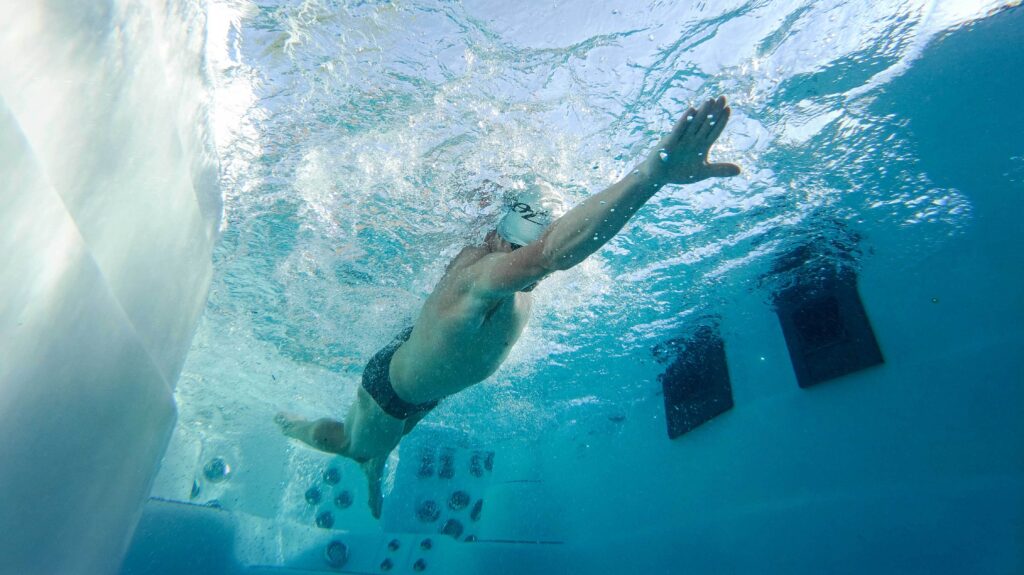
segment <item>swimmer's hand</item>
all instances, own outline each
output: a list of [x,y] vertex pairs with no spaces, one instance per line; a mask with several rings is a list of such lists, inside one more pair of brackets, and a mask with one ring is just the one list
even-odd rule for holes
[[694,183],[708,178],[737,176],[741,171],[738,165],[731,163],[711,163],[707,162],[709,150],[721,134],[727,123],[731,112],[724,95],[714,100],[707,100],[697,109],[689,108],[670,133],[663,136],[658,145],[638,168],[640,174],[655,185]]

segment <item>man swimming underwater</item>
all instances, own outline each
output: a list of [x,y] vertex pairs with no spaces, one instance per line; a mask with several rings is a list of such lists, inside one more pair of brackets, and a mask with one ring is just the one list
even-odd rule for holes
[[596,251],[617,234],[642,205],[666,184],[691,184],[708,178],[736,176],[741,169],[732,163],[707,163],[708,152],[727,124],[731,112],[724,96],[690,109],[638,167],[616,183],[560,216],[561,204],[553,190],[545,184],[534,185],[521,193],[495,229],[488,233],[482,245],[465,247],[454,259],[425,303],[414,325],[377,353],[366,365],[356,399],[344,422],[326,418],[310,421],[282,413],[275,418],[284,434],[325,452],[342,455],[361,463],[369,481],[371,512],[379,518],[382,504],[381,477],[387,456],[398,443],[441,400],[489,377],[503,363],[528,321],[534,285],[554,272],[574,267]]

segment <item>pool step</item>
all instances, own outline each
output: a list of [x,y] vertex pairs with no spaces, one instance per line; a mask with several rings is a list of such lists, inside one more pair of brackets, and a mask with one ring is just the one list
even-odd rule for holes
[[556,564],[563,547],[559,541],[478,541],[468,544],[443,535],[407,533],[353,533],[301,525],[286,521],[261,518],[204,505],[151,498],[147,504],[121,570],[121,575],[278,575],[300,575],[304,573],[390,574],[449,573],[459,571],[501,573],[516,566]]

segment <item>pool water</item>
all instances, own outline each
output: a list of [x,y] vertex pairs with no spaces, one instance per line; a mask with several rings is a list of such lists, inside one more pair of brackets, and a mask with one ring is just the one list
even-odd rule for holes
[[[1024,568],[1024,460],[1022,454],[1024,267],[1018,209],[1024,189],[1024,80],[1024,11],[999,1],[755,2],[379,2],[210,0],[206,5],[207,61],[214,74],[211,121],[220,159],[224,210],[209,297],[175,391],[178,421],[125,567],[125,573],[218,572],[442,572],[446,573],[1013,572]],[[368,513],[365,482],[354,464],[284,440],[271,420],[279,409],[315,418],[345,414],[367,359],[412,320],[452,256],[493,228],[501,210],[501,189],[535,175],[553,182],[574,203],[625,176],[688,105],[727,94],[734,114],[712,157],[742,165],[742,176],[662,190],[598,255],[540,285],[530,325],[506,364],[489,380],[442,403],[390,458],[382,520]],[[863,342],[875,340],[878,356],[827,360],[847,366],[817,382],[798,378],[799,366],[839,340]],[[677,413],[665,401],[692,401],[704,391],[673,388],[672,366],[725,385],[669,439]],[[832,277],[843,277],[844,294],[810,311],[787,311],[829,291]],[[192,525],[206,544],[174,543],[167,526]],[[693,337],[709,332],[719,347],[701,348]],[[845,324],[850,309],[863,309],[864,321]]]

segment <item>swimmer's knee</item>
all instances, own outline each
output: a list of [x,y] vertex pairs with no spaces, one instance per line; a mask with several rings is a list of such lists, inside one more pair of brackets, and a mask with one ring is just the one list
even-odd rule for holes
[[340,453],[344,451],[348,443],[348,439],[344,429],[343,423],[334,420],[326,419],[322,419],[315,422],[311,435],[312,442],[317,448],[327,452]]

